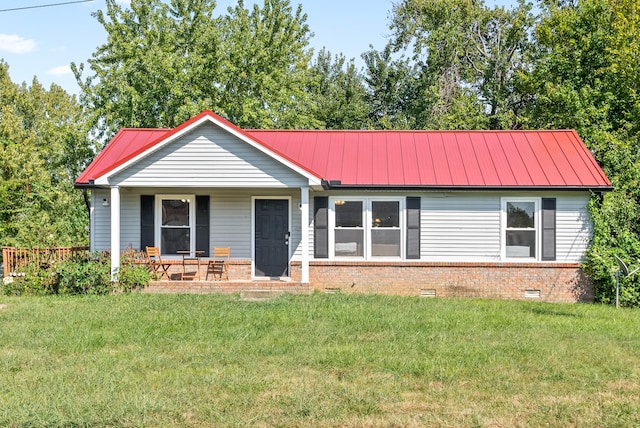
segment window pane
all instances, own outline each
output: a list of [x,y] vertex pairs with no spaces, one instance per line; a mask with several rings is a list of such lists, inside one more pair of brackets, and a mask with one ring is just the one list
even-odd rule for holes
[[391,257],[400,257],[400,241],[401,237],[400,230],[395,230],[373,229],[371,232],[372,247],[371,252],[372,256]]
[[535,228],[535,223],[534,219],[535,213],[535,202],[507,202],[507,228]]
[[177,254],[177,251],[182,250],[190,250],[190,228],[161,228],[161,246],[163,254]]
[[362,201],[335,201],[335,227],[362,227],[363,225],[362,219],[363,217]]
[[400,227],[399,203],[398,201],[374,201],[372,204],[372,227]]
[[335,237],[334,252],[336,257],[363,257],[363,230],[348,230],[335,230]]
[[189,201],[178,199],[172,200],[162,200],[162,226],[189,226]]
[[506,230],[506,257],[519,257],[536,258],[535,240],[536,235],[535,230],[528,231],[520,231]]

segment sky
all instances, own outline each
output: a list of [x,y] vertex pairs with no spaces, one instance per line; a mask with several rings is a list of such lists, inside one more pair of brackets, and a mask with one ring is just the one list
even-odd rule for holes
[[[99,9],[106,9],[105,0],[84,1],[60,0],[0,0],[0,56],[9,66],[9,75],[14,83],[25,82],[30,85],[34,77],[47,88],[54,82],[69,92],[78,94],[79,88],[70,69],[71,62],[86,64],[98,47],[106,42],[107,34],[91,13]],[[309,44],[317,51],[324,47],[333,54],[342,53],[348,59],[355,58],[359,68],[362,64],[360,55],[369,50],[371,45],[377,50],[382,50],[389,37],[389,18],[392,7],[392,0],[291,0],[294,9],[298,3],[302,4],[303,12],[307,14],[307,23],[313,34]],[[226,13],[227,7],[235,4],[236,0],[216,0],[218,14]],[[48,4],[60,4],[52,7],[35,7]],[[130,0],[118,0],[125,7]],[[255,1],[245,0],[245,8]],[[485,2],[492,5],[498,0]],[[20,10],[7,9],[24,8]]]

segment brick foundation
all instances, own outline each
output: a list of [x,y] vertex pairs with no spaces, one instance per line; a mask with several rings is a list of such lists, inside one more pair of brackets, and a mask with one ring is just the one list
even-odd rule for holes
[[[593,285],[577,263],[494,263],[454,262],[367,262],[345,261],[310,261],[310,284],[301,284],[301,262],[292,262],[291,284],[251,281],[251,260],[231,260],[229,264],[229,281],[224,284],[200,284],[196,281],[180,281],[181,265],[171,266],[172,286],[164,285],[169,292],[198,292],[217,291],[237,292],[242,289],[280,287],[285,286],[291,292],[307,292],[311,289],[324,292],[369,293],[433,297],[466,297],[533,300],[552,302],[593,302]],[[200,266],[200,279],[204,282],[206,274],[206,263]],[[301,289],[297,290],[294,284],[300,285]],[[192,265],[186,270],[193,270]]]
[[[313,288],[320,291],[358,292],[414,296],[498,298],[503,299],[527,299],[551,302],[593,302],[593,285],[577,263],[480,263],[458,262],[356,262],[312,261],[310,265],[310,283]],[[300,262],[293,264],[292,279],[299,280],[300,274]]]

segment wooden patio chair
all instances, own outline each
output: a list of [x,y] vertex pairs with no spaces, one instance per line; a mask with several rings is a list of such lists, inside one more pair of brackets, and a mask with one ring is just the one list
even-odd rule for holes
[[146,246],[146,252],[148,265],[153,276],[158,280],[158,274],[160,280],[164,275],[169,280],[171,279],[168,271],[171,263],[167,262],[163,262],[161,256],[159,247],[152,247]]
[[210,272],[215,280],[217,278],[221,280],[223,279],[228,280],[228,262],[230,258],[230,247],[215,247],[213,251],[213,258],[209,262],[207,267],[207,271],[206,278],[207,280]]

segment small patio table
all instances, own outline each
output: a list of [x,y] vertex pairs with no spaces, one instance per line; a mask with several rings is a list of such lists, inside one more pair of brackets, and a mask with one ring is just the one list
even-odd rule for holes
[[[182,279],[200,280],[200,272],[201,258],[204,253],[204,250],[180,250],[176,252],[182,256]],[[186,268],[190,264],[196,264],[196,271],[187,271]],[[196,263],[189,263],[194,261]]]

